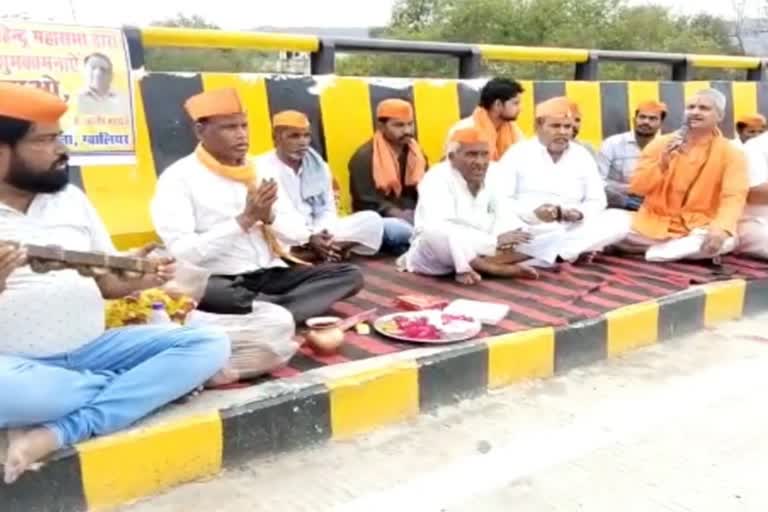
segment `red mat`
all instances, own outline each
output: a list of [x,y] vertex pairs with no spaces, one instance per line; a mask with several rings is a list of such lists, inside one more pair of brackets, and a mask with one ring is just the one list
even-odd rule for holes
[[[451,277],[437,278],[397,272],[392,260],[372,259],[355,261],[363,270],[366,282],[364,290],[355,297],[334,306],[334,313],[344,317],[376,307],[381,315],[396,311],[392,305],[393,297],[405,294],[428,294],[451,300],[461,298],[504,303],[511,307],[507,317],[497,326],[486,328],[481,335],[487,336],[545,326],[559,326],[593,317],[623,306],[665,296],[697,284],[734,278],[757,279],[768,277],[768,263],[737,257],[725,257],[720,267],[707,263],[675,263],[657,264],[622,256],[598,256],[593,263],[575,266],[566,264],[557,271],[544,271],[538,281],[522,281],[498,279],[484,279],[480,285],[469,287],[457,285]],[[274,378],[292,376],[314,368],[396,352],[418,346],[393,341],[374,333],[363,336],[350,331],[339,353],[329,357],[318,356],[305,347],[290,362],[288,366],[273,373]]]

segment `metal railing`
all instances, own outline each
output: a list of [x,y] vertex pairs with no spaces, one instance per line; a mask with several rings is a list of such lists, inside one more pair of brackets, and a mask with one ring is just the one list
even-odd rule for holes
[[652,63],[669,66],[671,79],[677,81],[691,80],[695,68],[711,68],[746,71],[746,80],[760,81],[765,79],[766,60],[757,57],[621,51],[536,47],[488,44],[474,44],[336,37],[321,37],[310,35],[154,27],[127,27],[123,29],[128,42],[132,68],[137,69],[144,67],[144,49],[158,47],[238,49],[272,51],[293,51],[310,53],[310,69],[313,75],[334,74],[337,53],[391,53],[455,57],[458,61],[458,78],[475,78],[481,75],[482,61],[573,63],[575,80],[598,80],[600,62]]

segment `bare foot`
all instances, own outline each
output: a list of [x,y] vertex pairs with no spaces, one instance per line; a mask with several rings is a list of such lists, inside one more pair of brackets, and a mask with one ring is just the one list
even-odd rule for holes
[[225,367],[203,384],[207,388],[222,386],[233,383],[238,381],[240,377],[240,373],[235,369],[231,367]]
[[13,484],[25,471],[39,467],[38,462],[59,448],[57,437],[53,431],[47,428],[42,427],[25,431],[9,431],[9,443],[4,470],[4,480],[6,484]]
[[455,278],[456,282],[466,285],[475,285],[479,283],[482,279],[481,275],[474,271],[468,271],[470,272],[456,274]]
[[517,265],[519,273],[516,277],[523,279],[528,279],[535,280],[539,278],[540,276],[537,270],[534,268],[523,265]]

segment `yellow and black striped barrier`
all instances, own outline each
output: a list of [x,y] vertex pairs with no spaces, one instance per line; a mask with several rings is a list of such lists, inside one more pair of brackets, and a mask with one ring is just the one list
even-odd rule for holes
[[441,406],[527,379],[544,378],[674,337],[688,334],[768,308],[768,280],[754,281],[733,280],[707,285],[658,300],[627,306],[597,318],[558,328],[541,328],[460,344],[429,356],[378,357],[378,365],[325,380],[301,376],[272,384],[261,399],[226,409],[204,412],[83,443],[48,463],[41,472],[30,472],[13,486],[0,486],[0,500],[4,510],[29,512],[57,510],[71,512],[106,509],[154,494],[184,482],[210,477],[227,468],[235,468],[248,460],[317,443],[347,439],[385,425],[400,422]]
[[[410,81],[347,77],[277,76],[218,73],[175,74],[171,73],[149,73],[135,81],[136,137],[137,166],[85,166],[74,169],[74,180],[79,181],[103,217],[118,246],[124,249],[154,239],[148,205],[154,190],[157,175],[173,162],[194,150],[195,138],[182,105],[187,98],[201,91],[222,87],[235,87],[240,91],[248,111],[251,153],[258,154],[272,149],[270,116],[282,109],[299,109],[311,118],[315,148],[327,159],[340,188],[342,210],[349,208],[347,164],[354,151],[373,135],[375,105],[387,97],[399,97],[412,102],[415,107],[417,135],[430,161],[435,162],[441,158],[447,132],[452,124],[471,113],[478,101],[477,81],[415,79]],[[533,104],[554,96],[566,95],[579,103],[583,118],[580,138],[597,148],[605,137],[630,129],[635,105],[644,100],[662,100],[670,107],[663,131],[675,130],[681,124],[685,97],[697,89],[714,86],[728,98],[726,118],[722,128],[726,136],[733,136],[735,119],[741,115],[757,112],[768,114],[768,82],[738,82],[722,81],[700,82],[605,82],[575,81],[521,81],[524,88],[522,111],[517,123],[527,135],[533,135]]]

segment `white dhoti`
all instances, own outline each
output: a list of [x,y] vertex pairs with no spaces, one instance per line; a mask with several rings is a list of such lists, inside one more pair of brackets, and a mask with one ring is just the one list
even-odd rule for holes
[[249,379],[269,372],[282,366],[290,360],[300,347],[294,338],[295,332],[295,325],[292,314],[285,308],[271,303],[254,301],[252,313],[241,315],[215,314],[194,310],[185,325],[214,325],[226,332],[231,341],[232,353],[228,367],[237,371],[240,379]]
[[709,259],[732,252],[736,246],[736,237],[730,237],[726,240],[718,253],[714,254],[706,254],[702,253],[702,247],[707,237],[707,228],[696,228],[688,236],[664,240],[657,240],[646,237],[636,232],[632,231],[626,239],[630,244],[647,247],[645,259],[651,262],[669,262],[687,259]]
[[578,223],[545,223],[528,226],[527,230],[533,235],[533,239],[530,243],[520,245],[515,249],[520,253],[531,256],[532,260],[525,263],[534,266],[547,267],[553,265],[559,257],[566,261],[573,262],[581,255],[590,252],[601,250],[607,246],[617,243],[626,238],[631,230],[632,217],[622,210],[608,209],[589,217]]
[[371,211],[363,211],[329,220],[326,224],[317,227],[321,229],[327,229],[333,236],[336,241],[344,243],[355,243],[358,245],[352,249],[354,253],[362,255],[372,255],[378,252],[382,243],[384,227],[382,218],[378,213]]
[[736,252],[755,257],[764,259],[768,259],[768,219],[760,218],[747,218],[740,221],[738,227],[738,236]]
[[497,242],[496,237],[488,233],[466,227],[455,226],[440,228],[427,228],[419,232],[411,247],[398,261],[398,267],[411,272],[429,275],[446,275],[454,272],[460,274],[472,271],[471,261],[480,256],[490,256],[495,255]]

